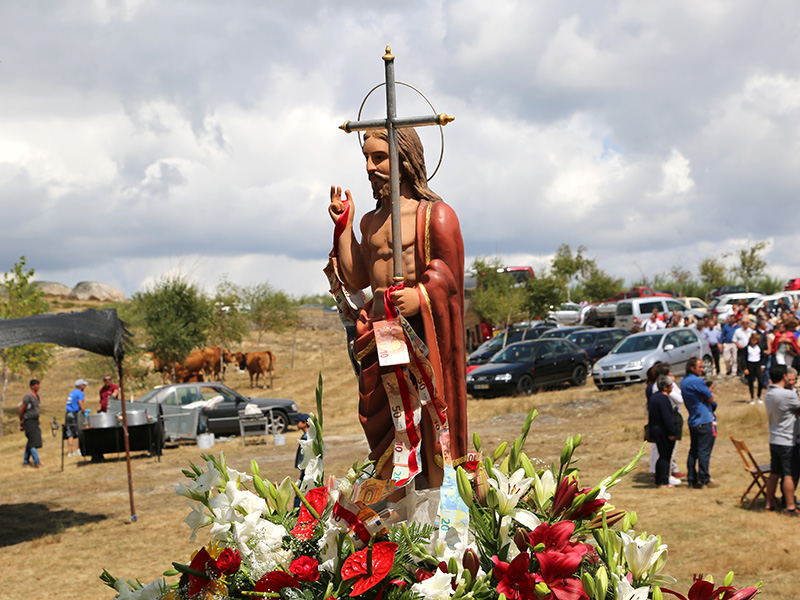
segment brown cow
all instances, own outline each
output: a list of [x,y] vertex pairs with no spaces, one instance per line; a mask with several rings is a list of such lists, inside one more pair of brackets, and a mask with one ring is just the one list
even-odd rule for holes
[[263,375],[264,379],[264,389],[267,389],[267,374],[269,374],[269,387],[272,388],[276,362],[275,355],[269,350],[261,352],[249,352],[245,353],[237,352],[235,355],[235,361],[240,369],[246,369],[250,376],[250,387],[254,388],[254,375],[255,377],[255,387],[258,387],[258,382],[259,376]]
[[226,364],[234,362],[234,355],[229,350],[221,348],[221,346],[213,346],[202,349],[203,358],[204,362],[203,367],[203,371],[206,377],[211,380],[211,374],[219,381],[224,381]]

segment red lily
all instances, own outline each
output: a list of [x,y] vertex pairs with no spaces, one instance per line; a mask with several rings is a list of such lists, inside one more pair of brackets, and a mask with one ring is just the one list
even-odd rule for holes
[[541,544],[545,546],[545,551],[579,553],[582,556],[588,552],[587,546],[583,544],[570,542],[571,535],[573,534],[575,527],[574,521],[564,520],[551,525],[547,523],[542,523],[532,532],[528,534],[528,543],[532,549]]
[[[343,581],[356,578],[350,597],[354,597],[360,595],[378,584],[391,570],[398,545],[392,542],[379,542],[370,547],[354,553],[347,558],[342,566],[341,573]],[[371,550],[371,565],[368,561]]]
[[[319,520],[308,509],[305,504],[301,504],[298,519],[296,525],[290,532],[297,538],[304,541],[310,540],[313,536],[314,529]],[[328,490],[324,487],[320,487],[309,490],[305,495],[305,499],[314,509],[318,515],[322,514],[328,503]]]
[[545,582],[552,592],[545,598],[549,600],[553,599],[562,600],[589,600],[583,588],[581,580],[574,575],[584,555],[578,552],[558,552],[548,551],[535,554],[540,566],[540,573],[535,576],[536,582]]
[[576,481],[569,477],[563,477],[554,494],[551,510],[551,515],[556,516],[570,507],[574,499],[578,494],[578,486]]
[[530,561],[529,553],[521,553],[509,563],[503,562],[497,556],[491,557],[494,564],[493,575],[497,582],[497,592],[504,594],[508,600],[532,600],[534,596],[535,575],[528,572]]
[[702,579],[697,579],[688,591],[688,598],[677,592],[666,588],[662,588],[662,592],[668,593],[682,600],[750,600],[756,596],[760,590],[752,586],[744,588],[738,590],[731,586],[724,586],[714,589],[713,583]]

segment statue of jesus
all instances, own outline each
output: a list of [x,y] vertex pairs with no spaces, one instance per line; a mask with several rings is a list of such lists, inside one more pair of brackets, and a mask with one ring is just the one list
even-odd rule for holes
[[[364,215],[360,222],[361,242],[353,231],[354,205],[351,192],[332,185],[329,214],[337,225],[332,256],[337,258],[339,279],[351,294],[370,287],[374,296],[357,314],[354,354],[360,365],[359,390],[359,416],[370,447],[370,458],[376,462],[376,477],[390,479],[393,471],[393,450],[417,435],[421,441],[421,472],[424,478],[417,487],[438,487],[442,481],[442,452],[446,460],[462,458],[466,453],[467,426],[463,308],[464,249],[459,223],[454,210],[428,187],[422,143],[413,128],[398,129],[402,247],[404,288],[388,292],[389,298],[427,347],[435,391],[433,400],[446,415],[448,431],[439,436],[434,411],[422,409],[418,426],[396,433],[398,417],[391,390],[387,393],[386,374],[393,368],[379,366],[373,324],[386,319],[384,296],[393,283],[393,270],[389,154],[386,129],[366,131],[363,149],[367,172],[377,204],[375,208]],[[425,384],[412,374],[410,378],[412,386],[425,388]]]

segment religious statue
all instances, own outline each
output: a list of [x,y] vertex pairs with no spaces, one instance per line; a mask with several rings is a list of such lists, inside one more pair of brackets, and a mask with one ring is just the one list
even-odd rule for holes
[[[367,130],[363,146],[367,172],[377,205],[360,220],[360,243],[353,230],[355,206],[350,191],[332,185],[329,213],[335,224],[334,246],[327,271],[333,288],[338,280],[348,297],[356,297],[362,289],[371,288],[373,298],[362,306],[351,305],[356,328],[353,349],[359,372],[359,416],[370,447],[370,458],[376,462],[376,478],[396,480],[401,487],[421,471],[424,478],[417,487],[437,487],[442,484],[443,465],[466,455],[467,427],[463,309],[464,248],[458,220],[454,210],[428,187],[422,143],[414,128],[396,129],[398,142],[400,227],[402,242],[402,285],[393,276],[393,230],[391,223],[390,165],[387,129]],[[400,336],[410,348],[408,373],[401,375],[395,365],[383,366],[379,363],[380,341],[387,318],[391,321],[396,309],[405,328]]]

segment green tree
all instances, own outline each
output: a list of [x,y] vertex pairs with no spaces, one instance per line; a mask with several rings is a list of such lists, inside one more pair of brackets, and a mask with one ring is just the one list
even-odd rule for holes
[[477,258],[472,265],[472,269],[476,276],[477,284],[471,295],[471,307],[480,317],[497,326],[501,324],[505,326],[514,322],[524,315],[526,306],[525,288],[517,285],[514,278],[503,274],[498,271],[503,265],[497,257],[490,259]]
[[582,299],[591,302],[602,302],[622,291],[625,281],[621,278],[615,278],[608,274],[596,265],[592,264],[582,281]]
[[[48,312],[49,306],[42,292],[30,281],[34,273],[34,269],[26,269],[26,260],[23,255],[12,269],[4,274],[4,287],[5,295],[0,295],[0,318],[5,319],[19,318]],[[0,361],[2,361],[2,383],[0,389],[0,436],[4,435],[4,404],[7,388],[11,375],[20,376],[25,373],[42,377],[54,360],[52,346],[43,344],[32,344],[0,350]]]
[[761,254],[767,245],[767,241],[761,241],[753,244],[748,243],[746,247],[739,250],[738,255],[739,263],[733,267],[734,275],[741,279],[748,292],[755,282],[759,279],[764,276],[767,265]]
[[723,261],[724,255],[720,257],[709,256],[701,260],[698,266],[698,272],[700,280],[706,286],[707,291],[725,284],[726,276],[726,269]]
[[673,265],[670,270],[670,276],[672,280],[672,285],[673,291],[677,291],[678,297],[683,297],[687,288],[692,284],[692,276],[689,270],[680,265]]
[[213,300],[213,308],[210,325],[208,332],[208,341],[215,345],[227,348],[236,343],[241,343],[247,332],[247,320],[242,311],[240,298],[241,290],[235,285],[223,277],[217,286]]
[[257,334],[257,343],[261,343],[263,333],[268,330],[280,332],[294,326],[299,322],[298,303],[290,298],[284,291],[275,291],[267,282],[242,288],[240,292],[243,309],[246,313],[247,319],[251,327]]
[[573,254],[569,244],[561,244],[557,250],[551,262],[550,270],[553,281],[564,289],[567,297],[567,301],[571,301],[571,297],[570,286],[576,278],[588,275],[589,269],[594,265],[594,261],[585,257],[586,248],[582,245],[578,247],[577,252]]
[[527,281],[525,287],[525,309],[530,317],[543,318],[547,316],[552,307],[560,304],[562,297],[562,288],[556,278],[546,273],[543,269],[536,277]]
[[157,358],[169,364],[182,361],[193,349],[203,345],[206,341],[208,331],[212,323],[213,305],[209,300],[195,285],[188,282],[181,276],[166,276],[161,279],[149,290],[135,294],[132,300],[141,316],[149,347]]

